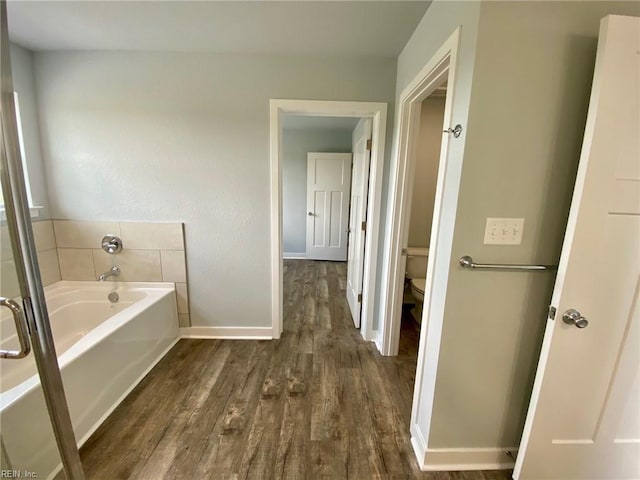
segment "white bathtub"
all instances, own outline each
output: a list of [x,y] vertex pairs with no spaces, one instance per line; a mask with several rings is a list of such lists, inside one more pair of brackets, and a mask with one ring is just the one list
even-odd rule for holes
[[[115,408],[179,339],[175,291],[173,283],[147,283],[77,282],[61,281],[45,289],[52,330],[73,426],[78,444],[82,445]],[[61,466],[42,393],[33,354],[21,360],[0,359],[0,432],[2,469],[35,471],[40,479],[51,478],[60,470]],[[5,313],[0,319],[0,348],[16,348],[17,341],[12,320]],[[120,300],[112,305],[106,296],[114,290],[118,293]]]

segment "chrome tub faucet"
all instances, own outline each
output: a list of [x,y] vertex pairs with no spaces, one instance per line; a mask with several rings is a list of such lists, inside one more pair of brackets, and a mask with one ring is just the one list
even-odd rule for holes
[[108,271],[103,273],[98,276],[98,281],[104,281],[108,278],[112,276],[119,276],[121,272],[120,268],[118,266],[114,266]]

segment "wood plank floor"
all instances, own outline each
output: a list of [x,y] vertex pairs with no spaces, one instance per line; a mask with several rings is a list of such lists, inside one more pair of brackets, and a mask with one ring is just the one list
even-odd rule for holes
[[410,444],[408,428],[417,355],[418,331],[410,321],[404,323],[399,357],[381,357],[373,345],[364,341],[353,325],[345,298],[346,264],[297,260],[284,262],[284,332],[281,339],[274,341],[181,340],[144,379],[84,445],[81,455],[88,479],[108,480],[123,479],[379,479],[488,480],[510,479],[510,472],[420,472]]

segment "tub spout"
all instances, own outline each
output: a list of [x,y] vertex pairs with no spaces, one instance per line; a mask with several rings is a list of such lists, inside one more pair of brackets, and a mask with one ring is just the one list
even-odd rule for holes
[[98,281],[104,281],[108,278],[112,276],[116,276],[120,275],[121,271],[119,267],[118,266],[114,266],[108,271],[103,273],[98,276]]

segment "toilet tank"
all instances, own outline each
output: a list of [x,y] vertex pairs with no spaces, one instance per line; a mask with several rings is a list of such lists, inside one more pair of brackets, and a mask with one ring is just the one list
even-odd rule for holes
[[427,262],[428,260],[429,248],[425,247],[407,247],[406,274],[406,278],[426,278]]

